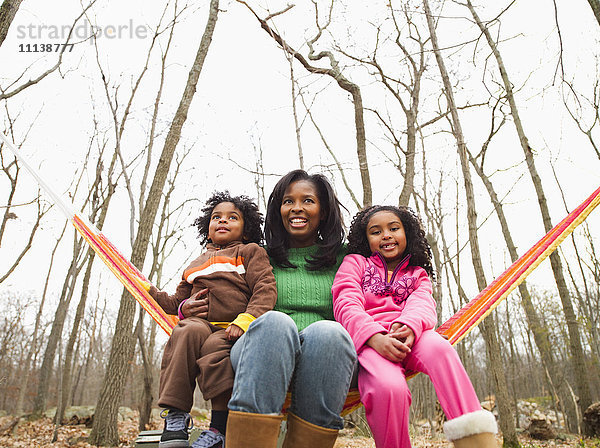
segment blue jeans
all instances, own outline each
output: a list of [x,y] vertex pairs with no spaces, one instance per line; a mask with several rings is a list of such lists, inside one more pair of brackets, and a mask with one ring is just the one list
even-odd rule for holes
[[270,310],[251,324],[248,330],[232,347],[230,356],[235,375],[232,397],[228,404],[229,410],[263,414],[280,414],[288,388],[292,394],[292,402],[289,410],[299,417],[318,426],[335,429],[343,429],[343,420],[340,416],[348,391],[356,360],[356,353],[352,340],[344,328],[337,322],[325,320],[313,323],[299,333],[292,318],[283,313]]

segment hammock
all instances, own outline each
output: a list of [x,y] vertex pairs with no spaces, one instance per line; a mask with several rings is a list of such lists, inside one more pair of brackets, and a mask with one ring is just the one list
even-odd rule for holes
[[[547,257],[581,224],[600,202],[600,187],[516,261],[474,298],[439,327],[435,331],[446,336],[452,345],[458,343],[490,313]],[[96,253],[138,302],[169,336],[178,320],[177,316],[167,315],[143,287],[142,283],[148,281],[112,244],[102,233],[52,191],[38,174],[20,155],[4,134],[0,133],[0,138],[44,189]],[[342,415],[346,415],[361,406],[358,390],[352,389],[348,395]],[[284,412],[290,407],[290,394],[289,393],[284,404]],[[407,377],[417,375],[411,372]]]

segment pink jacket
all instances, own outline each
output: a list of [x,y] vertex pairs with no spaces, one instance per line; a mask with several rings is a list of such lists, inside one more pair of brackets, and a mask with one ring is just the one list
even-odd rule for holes
[[391,281],[387,282],[387,265],[384,258],[378,252],[368,258],[355,254],[346,255],[335,277],[332,289],[334,315],[336,320],[344,326],[352,338],[358,352],[370,337],[377,333],[387,333],[394,322],[399,322],[408,326],[413,330],[416,342],[424,330],[434,329],[437,319],[434,300],[432,296],[432,284],[425,270],[420,267],[408,266],[410,255],[404,258],[398,265],[392,274]]

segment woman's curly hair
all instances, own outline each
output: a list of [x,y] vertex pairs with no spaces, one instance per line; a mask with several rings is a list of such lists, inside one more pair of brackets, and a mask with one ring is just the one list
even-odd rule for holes
[[353,253],[362,255],[369,258],[372,254],[367,237],[367,226],[372,216],[376,213],[382,211],[389,211],[396,215],[402,223],[406,237],[407,246],[405,251],[405,255],[411,254],[409,266],[418,266],[424,269],[433,280],[435,276],[431,262],[432,254],[430,246],[426,238],[425,233],[420,219],[416,213],[411,209],[407,207],[386,206],[376,205],[367,208],[357,213],[354,217],[351,224],[348,237],[348,253]]
[[244,221],[243,236],[243,243],[255,243],[260,245],[263,240],[263,233],[261,228],[263,223],[263,217],[254,201],[245,195],[233,196],[227,191],[216,192],[206,201],[206,205],[202,209],[202,214],[193,222],[193,226],[197,227],[198,231],[198,237],[203,245],[210,241],[208,235],[211,216],[214,209],[218,204],[225,202],[233,203],[236,208],[241,212]]

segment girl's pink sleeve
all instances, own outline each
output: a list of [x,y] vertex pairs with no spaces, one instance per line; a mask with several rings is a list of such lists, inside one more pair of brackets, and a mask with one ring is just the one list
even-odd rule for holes
[[416,268],[414,275],[417,279],[418,285],[417,289],[411,293],[406,302],[406,304],[399,317],[396,321],[408,326],[414,331],[416,342],[425,330],[433,329],[437,321],[436,305],[432,295],[432,284],[425,270],[421,268]]
[[337,272],[332,286],[334,318],[343,325],[349,333],[354,343],[356,350],[359,351],[365,344],[369,338],[378,333],[387,333],[388,331],[380,324],[376,322],[365,310],[365,299],[361,283],[365,267],[365,258],[359,255],[352,254],[346,256]]

